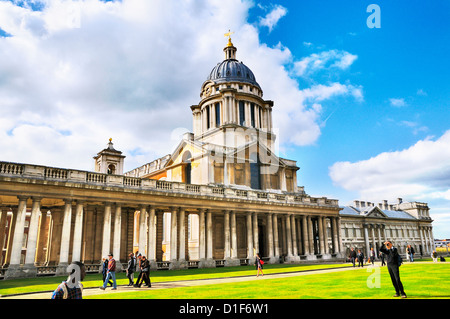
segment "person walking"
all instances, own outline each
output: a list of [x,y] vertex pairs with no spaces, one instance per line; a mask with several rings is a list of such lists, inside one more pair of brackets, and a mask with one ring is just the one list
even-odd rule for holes
[[414,248],[410,245],[408,245],[409,251],[410,257],[409,255],[410,262],[414,262],[414,256],[415,252]]
[[139,279],[134,286],[135,287],[139,287],[139,289],[144,281],[145,283],[145,285],[150,288],[151,287],[150,274],[150,264],[148,260],[145,256],[141,256],[140,270]]
[[380,251],[379,254],[379,256],[381,260],[381,266],[385,266],[386,265],[385,260],[385,255],[384,253]]
[[[106,276],[107,278],[108,262],[109,262],[107,257],[103,257],[102,270],[102,283],[105,282]],[[113,284],[109,279],[108,283],[111,287]]]
[[357,257],[358,263],[358,267],[363,267],[364,261],[364,255],[360,249],[358,249]]
[[51,299],[82,299],[83,286],[81,282],[85,277],[86,273],[85,270],[85,266],[82,262],[76,261],[71,263],[68,267],[71,271],[66,281],[64,281],[56,288],[51,297]]
[[259,274],[260,273],[261,273],[263,277],[264,273],[263,275],[263,266],[264,262],[260,257],[259,253],[257,253],[256,256],[255,265],[256,263],[257,275],[258,278]]
[[373,266],[375,261],[376,256],[374,248],[372,246],[370,253],[370,259],[372,263]]
[[137,287],[137,284],[140,280],[142,275],[141,266],[142,258],[142,254],[137,252],[136,253],[137,256],[135,261],[136,263],[136,269],[140,270],[139,271],[137,279],[135,285],[134,283],[134,287]]
[[395,289],[396,293],[393,297],[400,297],[405,298],[407,297],[404,291],[403,285],[400,279],[399,266],[399,254],[397,248],[393,247],[393,245],[390,241],[386,241],[379,250],[387,255],[387,266],[390,277],[393,285]]
[[351,262],[352,262],[353,266],[354,267],[355,267],[356,253],[353,247],[352,246],[349,257]]
[[436,251],[433,251],[431,257],[432,255],[433,262],[437,262],[437,255]]
[[109,260],[108,261],[108,265],[106,278],[102,287],[100,287],[100,289],[105,290],[106,288],[106,286],[110,278],[112,278],[113,282],[113,286],[112,290],[116,290],[117,288],[116,278],[115,274],[116,266],[116,262],[114,258],[112,253],[111,252],[108,256]]
[[128,280],[129,278],[129,282],[128,286],[133,286],[134,284],[134,273],[136,270],[136,261],[133,253],[130,253],[127,267],[126,271],[127,275]]

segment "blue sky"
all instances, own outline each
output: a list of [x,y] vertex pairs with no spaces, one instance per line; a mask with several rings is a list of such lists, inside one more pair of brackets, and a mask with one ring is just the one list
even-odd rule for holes
[[[93,166],[92,156],[104,147],[111,136],[117,148],[127,156],[125,165],[127,171],[173,151],[181,133],[192,128],[190,105],[198,103],[200,87],[212,68],[223,59],[224,33],[230,28],[239,59],[252,69],[264,92],[264,98],[274,101],[274,125],[279,128],[280,156],[296,160],[299,167],[298,182],[310,195],[337,198],[342,206],[355,199],[379,202],[386,199],[394,203],[399,196],[406,201],[423,201],[430,205],[435,237],[450,237],[450,90],[448,53],[450,49],[450,1],[377,1],[322,0],[282,1],[217,1],[105,1],[37,0],[33,1],[1,0],[0,6],[0,147],[3,151],[1,160],[91,170]],[[381,28],[368,28],[366,21],[370,14],[366,9],[371,2],[380,6]]]

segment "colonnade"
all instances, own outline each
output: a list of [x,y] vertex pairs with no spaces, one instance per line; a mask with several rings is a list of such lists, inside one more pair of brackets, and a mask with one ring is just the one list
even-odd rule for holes
[[[87,200],[58,200],[62,205],[44,208],[52,212],[52,222],[44,233],[45,212],[41,212],[43,199],[38,197],[17,196],[18,203],[1,209],[0,228],[4,222],[7,211],[12,211],[11,223],[8,232],[0,231],[2,237],[8,236],[4,263],[8,270],[5,277],[19,277],[27,273],[32,274],[36,266],[56,266],[55,274],[65,274],[67,266],[71,261],[80,261],[99,265],[102,258],[112,252],[120,269],[121,263],[126,263],[128,253],[136,250],[146,255],[153,268],[158,268],[158,263],[163,261],[162,249],[163,245],[163,213],[170,213],[170,233],[165,236],[169,238],[170,256],[168,262],[170,269],[185,268],[196,263],[197,267],[214,267],[219,264],[226,266],[252,263],[257,252],[271,263],[338,257],[341,250],[340,221],[338,215],[328,216],[300,213],[252,212],[203,208],[159,206],[155,205],[135,205],[112,202],[92,203]],[[198,214],[198,260],[191,260],[187,243],[188,223],[188,214]],[[38,243],[42,241],[42,236],[48,236],[47,257],[42,259],[37,251]],[[136,227],[134,223],[138,223],[139,234],[136,241],[133,231]],[[26,212],[29,224],[25,228]],[[139,219],[135,220],[135,214],[139,210]],[[0,237],[1,243],[6,241]],[[29,232],[24,236],[25,229]]]

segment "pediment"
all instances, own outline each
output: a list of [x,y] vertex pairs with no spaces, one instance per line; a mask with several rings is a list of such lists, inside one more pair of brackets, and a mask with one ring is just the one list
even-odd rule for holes
[[366,217],[381,218],[387,218],[388,216],[381,210],[377,207],[373,207],[371,210],[366,213]]

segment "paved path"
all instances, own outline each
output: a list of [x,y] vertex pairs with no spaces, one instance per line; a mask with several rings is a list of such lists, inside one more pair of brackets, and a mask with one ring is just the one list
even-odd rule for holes
[[[354,269],[354,268],[350,266],[348,267],[343,267],[327,269],[303,271],[291,272],[286,273],[266,274],[267,275],[257,277],[256,275],[250,276],[231,277],[210,279],[190,280],[167,282],[160,282],[152,283],[152,287],[150,288],[145,287],[137,288],[125,286],[118,286],[117,290],[113,290],[109,287],[104,290],[97,288],[85,288],[83,291],[83,296],[128,292],[133,291],[139,291],[151,289],[153,290],[158,289],[166,289],[182,287],[188,287],[206,285],[236,282],[252,281],[279,278],[287,278],[297,276],[301,276],[314,274],[335,272],[348,271]],[[42,292],[38,293],[23,294],[11,296],[4,296],[0,299],[50,299],[53,292]]]

